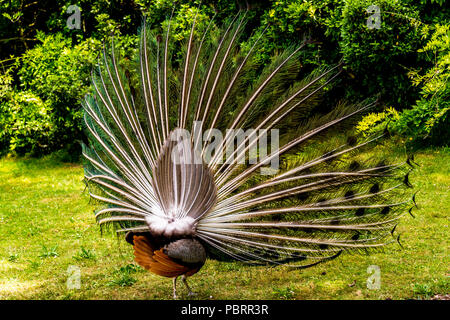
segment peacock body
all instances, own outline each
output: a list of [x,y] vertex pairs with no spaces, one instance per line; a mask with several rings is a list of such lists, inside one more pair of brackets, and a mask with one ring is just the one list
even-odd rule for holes
[[345,251],[365,251],[379,249],[392,241],[391,233],[411,202],[407,198],[409,161],[392,162],[379,148],[386,134],[366,137],[356,136],[349,129],[361,114],[370,109],[376,101],[353,104],[339,103],[333,108],[323,107],[322,94],[343,71],[340,64],[327,69],[320,68],[301,78],[300,54],[307,41],[275,56],[267,67],[262,68],[254,57],[264,32],[255,36],[250,48],[240,48],[246,13],[239,12],[222,31],[211,23],[199,31],[194,20],[189,38],[180,50],[170,35],[171,21],[160,34],[152,33],[145,25],[141,28],[139,55],[131,71],[119,65],[113,45],[109,54],[105,49],[92,76],[92,92],[83,101],[85,129],[89,142],[83,146],[85,177],[91,197],[103,204],[94,214],[100,226],[111,225],[134,247],[135,260],[146,269],[158,275],[174,278],[174,297],[177,276],[187,277],[197,272],[209,257],[220,259],[230,258],[253,264],[287,264],[293,267],[307,267],[335,258]]

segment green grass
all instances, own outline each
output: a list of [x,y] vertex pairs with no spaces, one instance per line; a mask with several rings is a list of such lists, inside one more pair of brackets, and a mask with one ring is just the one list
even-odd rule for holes
[[[134,264],[131,246],[110,235],[101,235],[93,217],[88,195],[83,192],[81,165],[60,163],[50,157],[42,159],[11,159],[5,158],[0,160],[0,299],[170,299],[172,281],[147,272]],[[239,263],[223,263],[209,260],[199,273],[190,278],[191,287],[198,293],[195,299],[408,299],[413,298],[428,299],[437,294],[449,294],[449,253],[450,151],[445,148],[417,153],[416,160],[422,166],[412,174],[411,179],[418,191],[417,200],[420,210],[414,211],[416,219],[406,216],[397,229],[401,233],[403,249],[396,245],[389,246],[384,252],[366,256],[346,254],[333,261],[306,270],[292,270],[285,267],[270,268],[245,266]],[[381,286],[379,290],[367,288],[368,268],[371,264],[379,266],[381,274]],[[73,276],[71,266],[76,266],[81,273],[81,289],[67,289],[68,277]],[[188,298],[184,287],[180,286],[179,292],[182,298]]]

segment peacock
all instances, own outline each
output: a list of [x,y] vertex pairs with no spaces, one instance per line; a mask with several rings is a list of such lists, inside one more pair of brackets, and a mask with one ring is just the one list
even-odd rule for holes
[[345,72],[343,63],[304,71],[302,65],[302,50],[312,42],[308,38],[272,56],[268,64],[262,64],[258,53],[267,28],[245,39],[248,12],[241,10],[220,28],[216,26],[213,19],[201,25],[195,16],[188,36],[181,42],[171,34],[172,19],[168,19],[160,29],[152,29],[143,22],[139,32],[139,49],[134,60],[123,60],[114,45],[105,45],[92,74],[92,86],[82,103],[84,114],[83,122],[87,139],[83,146],[85,180],[91,199],[100,204],[95,211],[96,222],[103,228],[109,226],[133,246],[135,261],[150,272],[173,279],[173,297],[177,298],[176,281],[180,276],[191,294],[186,278],[198,272],[209,258],[223,261],[236,260],[252,265],[310,267],[335,258],[345,252],[365,253],[380,249],[398,239],[394,232],[399,220],[415,203],[410,191],[409,173],[412,169],[413,158],[393,159],[383,146],[389,135],[388,128],[368,135],[356,134],[353,129],[358,120],[378,103],[377,97],[354,103],[333,100],[330,91],[335,80]]

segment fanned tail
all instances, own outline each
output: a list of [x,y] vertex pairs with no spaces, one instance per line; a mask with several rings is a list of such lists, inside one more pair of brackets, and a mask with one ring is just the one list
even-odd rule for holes
[[[254,41],[241,49],[246,12],[240,12],[220,31],[212,22],[199,28],[194,20],[190,35],[182,47],[183,60],[177,60],[174,53],[180,46],[170,35],[170,20],[164,32],[152,32],[144,25],[140,32],[140,49],[135,72],[131,75],[118,64],[113,47],[109,56],[105,51],[93,78],[93,93],[87,96],[83,104],[85,125],[90,144],[82,149],[86,159],[85,174],[91,196],[107,205],[95,213],[100,224],[113,224],[118,231],[148,231],[168,236],[196,236],[209,248],[210,253],[220,253],[241,261],[274,264],[289,263],[294,266],[305,267],[337,257],[342,251],[365,251],[379,249],[392,241],[392,233],[400,218],[411,206],[408,175],[412,161],[393,160],[382,148],[385,135],[365,137],[353,135],[351,129],[360,116],[375,105],[376,98],[357,104],[338,102],[334,108],[323,105],[323,96],[342,72],[342,64],[316,70],[304,76],[299,59],[302,50],[308,43],[308,39],[274,57],[268,66],[262,68],[255,56],[265,30],[254,37]],[[187,130],[189,137],[181,141],[174,136],[177,130]]]

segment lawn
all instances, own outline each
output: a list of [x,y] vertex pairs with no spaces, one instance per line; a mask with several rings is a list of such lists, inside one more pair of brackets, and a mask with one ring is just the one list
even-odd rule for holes
[[[172,281],[147,272],[134,264],[131,246],[109,234],[101,235],[93,217],[93,207],[82,183],[83,171],[81,165],[62,163],[51,157],[40,159],[0,159],[0,299],[171,299]],[[411,175],[411,180],[418,191],[417,200],[420,210],[413,211],[415,219],[407,215],[397,229],[401,235],[403,249],[397,244],[390,245],[382,252],[367,256],[344,254],[339,259],[304,270],[292,270],[285,267],[270,268],[245,266],[239,263],[224,263],[209,260],[200,272],[190,278],[190,284],[197,293],[194,299],[408,299],[412,298],[429,299],[436,295],[450,294],[449,242],[450,184],[450,149],[435,149],[416,153],[416,161],[422,166]],[[367,281],[375,267],[380,269],[380,289],[368,289]],[[80,288],[68,288],[67,284],[78,284],[72,281],[79,271],[80,277]],[[181,298],[188,298],[184,287],[180,285],[179,292]]]

